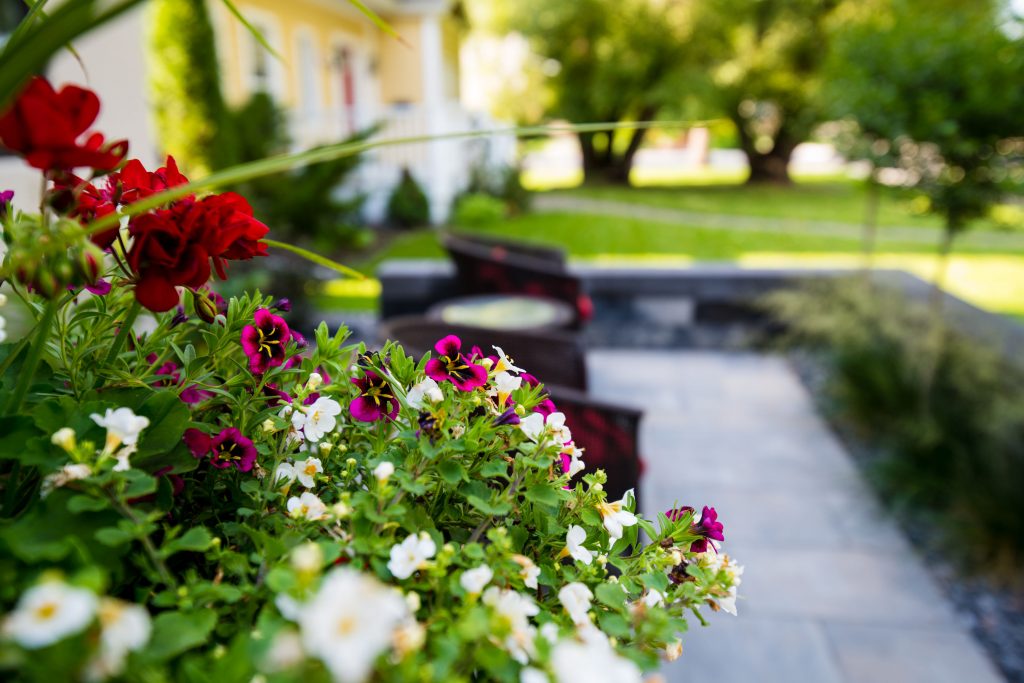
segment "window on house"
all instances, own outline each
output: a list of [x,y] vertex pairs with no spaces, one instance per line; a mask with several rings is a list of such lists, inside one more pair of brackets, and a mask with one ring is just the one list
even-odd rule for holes
[[347,47],[339,47],[335,49],[332,63],[335,71],[334,78],[338,79],[338,85],[341,96],[341,111],[343,131],[350,134],[355,132],[357,128],[356,111],[356,92],[354,62],[351,50]]
[[301,34],[298,41],[298,62],[301,104],[302,111],[308,114],[317,112],[321,107],[319,83],[320,74],[319,59],[313,37],[308,34]]
[[[269,60],[271,58],[266,49],[251,33],[247,33],[249,45],[251,63],[250,84],[252,92],[273,93]],[[268,36],[269,28],[255,21],[251,23],[262,36]]]

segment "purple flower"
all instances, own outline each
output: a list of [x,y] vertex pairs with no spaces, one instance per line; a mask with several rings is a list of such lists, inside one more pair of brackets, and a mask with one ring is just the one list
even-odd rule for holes
[[5,218],[8,212],[15,193],[13,190],[6,190],[1,192],[0,193],[0,219]]
[[288,298],[281,298],[272,304],[271,308],[286,313],[292,311],[292,304]]
[[516,413],[514,405],[509,407],[500,415],[495,418],[494,422],[494,426],[511,425],[516,425],[520,424],[521,420],[520,416]]
[[176,314],[173,317],[170,323],[170,327],[175,327],[187,321],[188,317],[185,313],[183,306],[179,305],[177,308]]
[[439,357],[430,359],[425,368],[426,375],[436,381],[451,381],[460,391],[471,391],[486,384],[488,374],[486,368],[473,362],[461,354],[461,341],[457,336],[448,335],[437,342],[434,347]]
[[399,402],[387,381],[372,371],[367,370],[363,377],[350,379],[352,383],[358,387],[360,395],[351,402],[349,408],[350,413],[355,419],[365,422],[372,422],[385,418],[394,420],[399,411]]
[[183,439],[195,458],[209,457],[212,466],[222,469],[233,467],[242,472],[247,472],[252,469],[257,458],[257,452],[251,440],[243,436],[238,429],[231,427],[223,430],[215,437],[211,437],[197,429],[191,428],[186,430]]
[[181,390],[179,396],[180,400],[188,404],[198,404],[214,396],[213,392],[199,388],[199,385],[191,385]]
[[271,313],[268,309],[260,308],[254,314],[254,325],[245,325],[241,335],[241,344],[249,360],[250,370],[256,374],[262,374],[272,367],[281,366],[285,360],[285,347],[292,337],[288,325],[284,319]]
[[717,521],[717,513],[714,507],[704,506],[701,514],[698,518],[693,507],[685,506],[670,510],[665,513],[669,520],[676,521],[682,519],[685,515],[693,513],[690,529],[691,532],[700,536],[697,540],[693,541],[690,547],[690,552],[706,552],[708,547],[708,540],[724,541],[723,524]]

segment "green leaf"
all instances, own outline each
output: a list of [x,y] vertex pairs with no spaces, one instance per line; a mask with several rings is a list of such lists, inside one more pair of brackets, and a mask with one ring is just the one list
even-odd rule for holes
[[469,495],[467,500],[473,507],[487,515],[502,516],[508,513],[511,509],[511,505],[506,501],[501,501],[494,503],[483,499],[475,495]]
[[180,442],[190,420],[190,412],[174,391],[159,391],[154,393],[144,401],[135,412],[150,419],[150,423],[142,433],[142,437],[139,444],[138,457],[144,457],[174,450]]
[[110,506],[107,500],[100,498],[96,498],[86,495],[75,495],[68,500],[67,509],[72,513],[87,512],[92,512],[106,509]]
[[498,476],[508,476],[509,470],[509,463],[500,458],[496,458],[485,463],[478,471],[480,475],[485,478],[490,478]]
[[447,458],[438,462],[438,470],[445,481],[450,485],[454,485],[461,481],[467,479],[467,473],[465,467],[458,461],[452,458]]
[[663,572],[650,572],[640,577],[641,581],[647,588],[657,590],[662,593],[666,592],[668,588],[669,582],[668,576]]
[[626,597],[625,593],[619,585],[614,583],[602,583],[597,586],[595,590],[595,597],[602,603],[616,609],[623,607]]
[[160,554],[165,558],[182,551],[202,552],[208,549],[213,543],[213,538],[207,529],[203,527],[193,527],[180,537],[169,542],[163,545],[160,550]]
[[205,644],[217,621],[217,613],[209,609],[189,614],[178,612],[166,612],[159,615],[154,619],[152,636],[146,649],[140,654],[143,659],[154,662],[164,661],[190,649]]
[[598,619],[601,630],[611,636],[622,638],[628,638],[631,634],[631,630],[627,621],[619,614],[612,612],[604,612],[599,615]]
[[106,527],[95,532],[95,539],[104,545],[111,547],[117,547],[131,542],[133,538],[131,534],[124,530],[117,527]]
[[138,469],[131,469],[123,474],[128,483],[123,492],[124,496],[130,499],[148,495],[152,493],[156,490],[157,484],[156,478]]
[[525,492],[525,497],[529,500],[539,504],[551,506],[557,506],[561,501],[561,497],[558,490],[552,484],[541,483],[528,487]]

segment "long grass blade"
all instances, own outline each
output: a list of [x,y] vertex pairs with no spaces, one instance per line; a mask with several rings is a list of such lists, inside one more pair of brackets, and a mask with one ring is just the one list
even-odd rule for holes
[[233,16],[248,30],[261,46],[269,52],[276,58],[284,64],[284,59],[267,40],[263,34],[249,21],[244,16],[232,0],[220,0]]
[[366,275],[354,269],[326,258],[316,253],[291,244],[271,239],[263,239],[262,242],[268,246],[291,252],[319,265],[326,267],[353,278],[358,279],[365,279]]
[[360,12],[382,31],[407,47],[413,48],[394,28],[368,7],[360,0],[348,0],[350,4]]

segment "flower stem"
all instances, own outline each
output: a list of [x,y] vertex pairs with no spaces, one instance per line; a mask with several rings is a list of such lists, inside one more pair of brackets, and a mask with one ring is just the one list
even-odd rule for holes
[[107,355],[104,365],[109,366],[117,357],[131,332],[132,326],[141,308],[137,300],[132,303],[128,311],[119,331],[112,344]]
[[44,308],[42,315],[38,321],[35,336],[28,350],[24,365],[20,371],[18,382],[5,408],[4,414],[14,414],[20,409],[34,377],[49,335],[59,305],[58,301],[49,301]]

